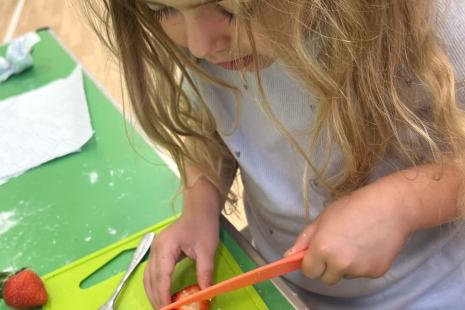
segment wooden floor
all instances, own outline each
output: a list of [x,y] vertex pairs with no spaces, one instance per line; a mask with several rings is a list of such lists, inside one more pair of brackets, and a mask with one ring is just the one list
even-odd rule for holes
[[[114,100],[120,104],[128,100],[123,95],[119,70],[116,62],[100,43],[97,37],[86,23],[85,19],[80,11],[79,2],[85,0],[0,0],[0,43],[5,43],[11,39],[25,33],[44,27],[49,27],[64,45],[79,61],[82,65],[106,90],[112,96]],[[240,204],[237,212],[227,216],[230,221],[240,230],[246,226],[241,205]]]
[[116,63],[103,48],[95,35],[90,29],[81,13],[78,5],[79,1],[73,0],[0,0],[0,37],[4,43],[6,32],[13,16],[14,10],[18,3],[24,1],[24,5],[21,11],[16,27],[14,27],[13,37],[31,31],[44,27],[49,27],[58,37],[62,42],[81,63],[104,87],[118,102],[122,102],[119,74]]

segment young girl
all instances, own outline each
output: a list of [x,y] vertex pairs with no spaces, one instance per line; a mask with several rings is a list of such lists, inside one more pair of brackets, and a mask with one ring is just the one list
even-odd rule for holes
[[465,118],[459,104],[465,101],[465,2],[460,0],[105,0],[87,8],[107,29],[103,36],[121,62],[134,114],[149,137],[169,151],[179,167],[183,188],[183,210],[180,218],[155,239],[145,274],[144,284],[148,298],[155,308],[169,303],[170,275],[177,261],[185,254],[195,260],[199,285],[204,288],[211,284],[213,257],[218,242],[219,216],[225,202],[234,198],[228,192],[238,167],[243,181],[245,210],[254,245],[269,262],[296,251],[306,250],[302,271],[286,276],[312,309],[462,309],[465,305],[465,241],[458,226],[463,196],[465,137]]

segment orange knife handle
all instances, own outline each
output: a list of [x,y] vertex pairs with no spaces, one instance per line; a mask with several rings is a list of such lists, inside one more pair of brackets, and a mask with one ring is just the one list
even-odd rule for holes
[[173,303],[161,308],[160,310],[167,310],[177,308],[183,305],[189,304],[197,301],[206,300],[223,293],[247,286],[279,276],[296,270],[301,268],[302,260],[306,252],[306,250],[295,253],[277,261],[252,270],[243,274],[224,281],[193,294]]

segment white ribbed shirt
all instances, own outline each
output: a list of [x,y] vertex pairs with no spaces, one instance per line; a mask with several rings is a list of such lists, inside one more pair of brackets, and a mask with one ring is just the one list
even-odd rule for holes
[[[216,121],[219,133],[239,164],[244,188],[244,203],[249,227],[255,246],[268,261],[279,259],[307,224],[303,205],[302,182],[305,162],[259,107],[256,83],[253,74],[228,71],[204,62],[203,66],[208,72],[241,88],[240,109],[236,116],[235,99],[230,92],[219,87],[199,82],[201,93]],[[379,279],[366,279],[342,280],[334,286],[327,286],[316,280],[311,280],[296,272],[287,277],[292,283],[307,290],[303,297],[313,309],[465,309],[465,237],[453,226],[444,226],[415,232],[409,239],[387,273]],[[278,62],[261,71],[264,89],[272,111],[300,145],[303,149],[307,149],[315,103],[311,95],[296,82]],[[455,71],[457,81],[465,80],[465,0],[452,0],[446,18],[441,20],[438,26]],[[324,208],[328,198],[325,192],[312,178],[309,172],[309,185],[307,189],[310,197],[311,220],[315,218]],[[395,158],[386,158],[371,176],[372,180],[401,169]],[[311,158],[316,166],[327,160],[326,145],[321,139],[316,152]],[[330,160],[329,172],[337,170],[341,162],[337,150],[333,150]],[[457,98],[465,103],[465,88],[457,90]],[[238,128],[234,128],[236,117],[239,122]]]

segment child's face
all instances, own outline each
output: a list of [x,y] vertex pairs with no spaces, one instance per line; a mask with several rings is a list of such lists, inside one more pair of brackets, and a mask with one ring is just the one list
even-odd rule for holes
[[[264,46],[257,35],[255,41],[258,57],[252,58],[252,50],[245,33],[240,35],[241,42],[237,43],[236,38],[235,13],[236,8],[235,4],[236,0],[213,1],[205,0],[146,0],[150,8],[156,12],[162,27],[170,39],[180,46],[187,48],[196,57],[230,70],[243,70],[248,71],[253,69],[253,61],[258,64],[261,69],[272,63],[272,55]],[[252,21],[252,31],[257,34],[257,27]]]

